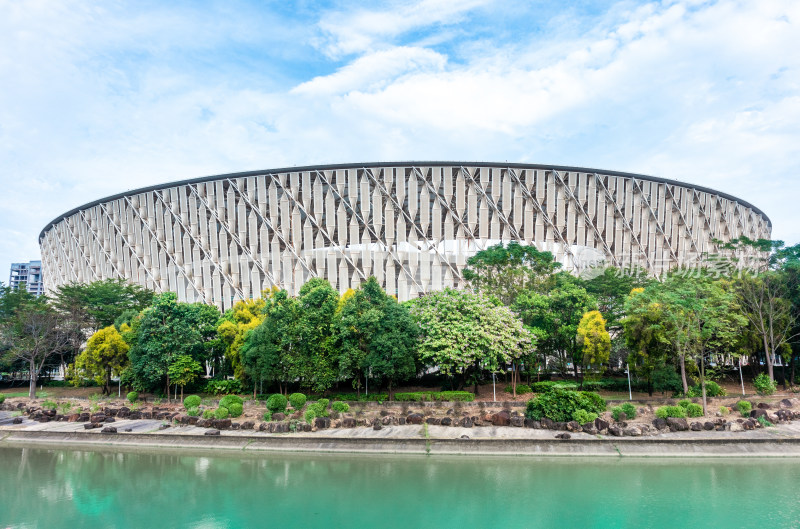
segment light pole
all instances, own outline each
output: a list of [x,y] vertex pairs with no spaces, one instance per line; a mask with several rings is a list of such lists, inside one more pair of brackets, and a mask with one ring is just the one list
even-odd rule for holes
[[495,374],[494,372],[492,373],[493,379],[493,402],[496,402],[496,395],[495,378]]
[[628,379],[629,391],[629,400],[633,401],[632,400],[632,395],[631,382],[630,375],[629,364],[626,363],[626,371]]

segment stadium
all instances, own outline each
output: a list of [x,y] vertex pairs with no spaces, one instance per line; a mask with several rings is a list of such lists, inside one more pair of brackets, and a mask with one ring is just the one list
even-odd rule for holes
[[156,291],[175,291],[181,301],[212,303],[225,310],[238,300],[260,296],[260,292],[275,285],[295,294],[310,277],[326,277],[341,293],[374,275],[388,292],[402,301],[433,291],[464,284],[460,272],[472,254],[500,242],[518,241],[552,252],[565,268],[577,273],[600,266],[641,267],[654,275],[675,266],[689,264],[716,250],[715,240],[726,241],[743,235],[754,239],[771,237],[771,220],[755,206],[725,193],[687,183],[631,173],[547,165],[443,162],[404,162],[297,167],[211,176],[147,187],[96,200],[58,216],[39,235],[46,291],[67,283],[120,277]]

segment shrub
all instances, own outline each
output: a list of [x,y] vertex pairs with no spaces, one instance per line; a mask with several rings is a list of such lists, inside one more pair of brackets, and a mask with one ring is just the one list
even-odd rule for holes
[[545,417],[557,422],[566,422],[572,420],[574,412],[580,409],[590,412],[599,413],[605,410],[606,406],[605,401],[597,394],[590,392],[579,392],[554,388],[528,401],[526,409],[526,417],[539,420]]
[[198,416],[200,412],[198,407],[191,407],[187,409],[187,415],[190,416],[194,417]]
[[656,409],[656,417],[663,419],[671,417],[678,418],[687,418],[687,410],[680,406],[664,406]]
[[774,425],[762,415],[757,418],[757,420],[761,425],[763,427],[770,427]]
[[380,394],[372,393],[368,395],[364,394],[359,395],[355,393],[337,393],[329,396],[330,401],[376,402],[380,402],[388,400],[388,394]]
[[[516,391],[517,395],[522,395],[533,392],[531,386],[524,384],[517,384]],[[505,392],[511,394],[513,393],[513,389],[511,385],[507,385],[504,390]]]
[[678,402],[678,405],[684,408],[684,409],[688,408],[689,405],[692,404],[691,400],[687,399],[683,399]]
[[236,395],[227,395],[221,398],[219,404],[220,406],[225,407],[229,409],[229,412],[232,404],[238,404],[243,407],[243,399]]
[[305,420],[308,424],[312,424],[312,423],[317,416],[314,408],[313,410],[311,406],[309,406],[304,415]]
[[209,419],[213,417],[214,415],[214,411],[209,409],[205,409],[202,415],[203,420],[204,419]]
[[[726,390],[720,386],[716,382],[708,380],[706,383],[706,397],[717,397],[726,396]],[[702,396],[702,388],[700,384],[690,387],[687,394],[688,397],[695,398]]]
[[288,396],[288,400],[292,407],[296,410],[301,410],[305,404],[307,400],[306,394],[301,393],[294,393]]
[[0,404],[1,404],[5,401],[5,397],[6,398],[4,394],[0,394]]
[[[319,399],[314,403],[309,405],[307,408],[308,411],[312,411],[314,413],[314,417],[327,417],[329,414],[328,410],[329,400],[327,399]],[[308,413],[305,414],[308,415]]]
[[592,422],[599,416],[593,412],[589,412],[583,409],[577,409],[573,414],[571,418],[581,424]]
[[287,405],[287,399],[284,395],[280,394],[273,394],[267,399],[266,404],[267,409],[273,413],[281,413],[285,412]]
[[653,390],[657,392],[664,393],[668,392],[677,393],[682,392],[682,381],[680,376],[672,366],[665,365],[654,370],[652,376]]
[[58,407],[59,411],[62,415],[66,415],[71,409],[73,405],[69,402],[62,402],[58,404]]
[[724,416],[728,415],[730,412],[729,408],[725,406],[720,406],[719,409],[720,414]]
[[466,402],[470,402],[474,401],[475,396],[472,392],[466,391],[443,391],[433,394],[434,400],[443,401]]
[[213,413],[214,418],[217,419],[226,419],[229,417],[230,413],[228,409],[224,407],[220,406]]
[[766,373],[762,373],[757,375],[753,381],[753,384],[756,390],[759,395],[772,395],[776,390],[776,385],[774,381],[770,379]]
[[346,402],[338,401],[336,401],[332,403],[331,407],[333,411],[340,413],[345,413],[349,411],[350,407]]
[[409,401],[418,402],[427,400],[431,400],[430,396],[434,392],[409,392],[407,393],[395,393],[394,396],[395,400],[400,401]]
[[49,409],[54,410],[57,408],[57,403],[53,401],[49,400],[46,400],[42,402],[41,407],[45,409]]
[[238,380],[214,380],[212,379],[207,382],[204,392],[209,394],[216,395],[242,393],[242,383]]
[[134,391],[132,391],[128,393],[126,397],[127,399],[131,404],[137,401],[139,396],[138,392]]
[[748,401],[739,401],[736,405],[738,410],[743,417],[748,417],[752,409],[752,404]]
[[625,415],[625,419],[632,419],[636,417],[636,409],[634,405],[630,403],[624,403],[624,404],[617,406],[612,407],[611,411],[613,419],[616,421],[621,421],[621,414],[624,413]]
[[184,406],[187,410],[192,408],[196,408],[200,406],[201,402],[201,398],[196,395],[190,395],[185,398],[183,402]]
[[263,418],[264,422],[268,422],[272,421],[272,413],[268,410],[264,413]]
[[243,405],[236,402],[232,402],[227,408],[232,418],[236,418],[242,415],[243,411]]
[[703,410],[702,405],[693,403],[689,403],[684,409],[686,410],[686,414],[691,418],[703,417]]
[[578,388],[577,384],[573,382],[561,381],[541,381],[533,384],[532,387],[533,392],[538,393],[544,393],[550,391],[554,389],[569,389],[574,390]]

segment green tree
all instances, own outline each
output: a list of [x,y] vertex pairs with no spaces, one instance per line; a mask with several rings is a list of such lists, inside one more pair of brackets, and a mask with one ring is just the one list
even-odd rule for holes
[[183,402],[184,388],[185,386],[194,382],[200,375],[202,371],[202,365],[189,355],[184,354],[179,356],[168,366],[168,375],[170,380],[175,384],[181,388],[181,394],[180,398]]
[[520,292],[527,290],[540,290],[551,274],[560,267],[550,252],[541,252],[533,245],[522,245],[517,242],[510,242],[506,247],[501,243],[478,252],[467,260],[467,266],[462,272],[464,279],[468,281],[476,291],[492,296],[496,296],[502,303],[509,306],[513,304]]
[[475,392],[477,393],[477,376],[482,369],[496,372],[502,364],[509,363],[519,358],[532,347],[533,338],[516,315],[507,307],[499,306],[483,294],[449,289],[435,292],[411,302],[411,315],[419,326],[421,337],[419,347],[420,359],[424,364],[437,367],[444,375],[460,375],[463,388],[468,370],[473,369],[476,376]]
[[298,298],[300,318],[298,328],[299,339],[298,348],[300,353],[294,366],[302,386],[318,392],[326,391],[337,379],[334,321],[339,302],[339,294],[326,279],[312,278],[301,287]]
[[269,291],[264,291],[261,299],[251,299],[238,302],[224,314],[217,328],[217,332],[223,348],[225,358],[230,362],[235,377],[241,380],[245,379],[246,371],[242,366],[240,350],[245,341],[246,334],[257,327],[264,319],[265,298],[269,295]]
[[582,347],[583,355],[582,365],[599,365],[608,361],[611,349],[611,341],[610,336],[605,326],[606,322],[599,311],[591,311],[584,314],[577,328],[578,342]]
[[74,282],[58,286],[54,295],[54,304],[57,309],[83,327],[95,332],[100,329],[113,325],[116,319],[126,311],[131,310],[138,312],[148,307],[152,303],[154,292],[136,285],[129,283],[122,279],[106,279],[87,283],[80,283]]
[[653,395],[655,380],[659,373],[667,369],[675,370],[666,364],[670,350],[670,343],[665,334],[666,329],[662,312],[663,305],[655,297],[657,289],[634,288],[626,298],[625,307],[625,317],[622,321],[625,340],[630,349],[628,360],[630,370],[646,381],[649,395]]
[[85,350],[77,356],[71,370],[72,384],[79,385],[84,378],[92,378],[99,384],[103,384],[103,394],[109,394],[111,379],[113,374],[120,376],[128,363],[127,354],[130,348],[114,325],[110,325],[97,331],[89,339]]
[[353,383],[360,396],[361,378],[365,371],[369,370],[371,376],[388,384],[389,399],[392,400],[393,388],[397,382],[410,377],[416,373],[415,353],[418,330],[405,307],[386,294],[374,277],[370,277],[353,295],[349,296],[339,312],[336,327],[339,344],[339,358],[340,374],[347,378],[354,378]]

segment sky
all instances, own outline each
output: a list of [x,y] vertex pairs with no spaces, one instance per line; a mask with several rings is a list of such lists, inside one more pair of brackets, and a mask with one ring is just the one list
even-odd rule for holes
[[10,263],[39,258],[38,234],[51,219],[86,202],[146,185],[222,173],[317,164],[420,160],[444,160],[535,163],[578,166],[648,174],[709,187],[740,197],[763,210],[773,221],[773,238],[800,243],[800,2],[795,0],[531,1],[477,0],[341,1],[141,1],[0,0],[0,281],[7,282]]

